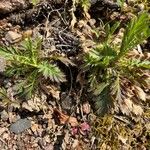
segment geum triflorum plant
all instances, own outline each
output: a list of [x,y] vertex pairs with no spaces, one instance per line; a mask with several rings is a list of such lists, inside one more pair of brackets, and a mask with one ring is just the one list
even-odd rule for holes
[[[141,79],[143,71],[147,71],[150,67],[150,61],[145,59],[141,60],[140,58],[130,57],[129,53],[134,51],[130,51],[140,44],[150,36],[150,30],[149,26],[150,24],[150,20],[148,14],[144,12],[137,17],[133,18],[127,26],[124,32],[120,45],[114,44],[112,40],[115,40],[114,32],[120,27],[119,23],[115,23],[110,29],[110,25],[106,25],[106,34],[107,34],[106,38],[103,43],[98,43],[96,47],[88,52],[85,57],[84,62],[85,60],[84,69],[89,72],[89,78],[90,88],[94,94],[93,98],[95,101],[95,106],[97,113],[102,115],[110,110],[114,110],[116,112],[121,112],[127,115],[132,115],[130,116],[138,115],[142,114],[142,108],[138,105],[140,101],[136,100],[138,99],[145,100],[145,93],[141,87],[145,86],[147,82],[146,77]],[[135,94],[138,98],[135,98],[134,96]],[[110,109],[110,107],[114,108],[116,109]],[[140,78],[140,82],[138,82]]]
[[[27,97],[31,97],[33,93],[34,90],[38,88],[39,84],[39,83],[44,76],[45,80],[49,78],[52,82],[54,82],[58,83],[66,81],[65,76],[64,74],[56,64],[56,60],[59,60],[63,62],[63,58],[60,56],[56,56],[52,55],[46,58],[42,57],[41,44],[41,39],[38,38],[34,40],[28,39],[27,39],[23,42],[21,46],[15,47],[0,47],[0,56],[3,56],[7,61],[7,65],[5,73],[6,75],[15,77],[15,79],[19,79],[20,81],[18,85],[18,92],[22,94]],[[71,62],[65,58],[64,59],[67,63]]]

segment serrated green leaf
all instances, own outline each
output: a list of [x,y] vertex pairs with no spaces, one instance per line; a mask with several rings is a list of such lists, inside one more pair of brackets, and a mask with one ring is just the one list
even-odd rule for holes
[[94,99],[95,103],[94,104],[97,115],[103,116],[104,115],[110,111],[113,105],[112,99],[111,99],[109,86],[106,86],[102,92],[96,97]]
[[34,5],[38,4],[40,1],[41,0],[31,0],[31,3]]
[[56,65],[48,63],[47,61],[44,61],[38,65],[38,69],[40,69],[37,71],[41,72],[47,79],[48,77],[52,80],[50,81],[57,82],[62,82],[67,81],[65,79],[65,75],[64,74]]
[[102,93],[101,92],[108,86],[108,83],[103,82],[99,84],[95,87],[94,91],[94,95],[98,95]]
[[146,12],[142,13],[137,17],[134,17],[127,26],[125,31],[124,34],[120,50],[119,57],[120,57],[126,54],[129,50],[133,48],[139,44],[140,44],[150,36],[150,27],[149,29],[150,19],[148,13],[144,13]]

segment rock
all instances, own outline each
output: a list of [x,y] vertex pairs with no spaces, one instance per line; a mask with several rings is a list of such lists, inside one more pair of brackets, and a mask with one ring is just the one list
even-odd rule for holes
[[1,112],[0,111],[0,116],[2,120],[2,121],[6,121],[9,117],[7,112],[4,110]]
[[12,12],[16,10],[20,10],[25,9],[28,7],[29,3],[27,0],[1,0],[0,3],[0,14],[4,14]]
[[6,35],[5,34],[5,39],[10,43],[12,44],[18,42],[22,39],[22,35],[12,31],[8,31]]
[[24,131],[25,130],[30,128],[31,126],[31,121],[26,118],[24,119],[20,119],[18,120],[10,126],[10,131],[16,134],[18,134]]

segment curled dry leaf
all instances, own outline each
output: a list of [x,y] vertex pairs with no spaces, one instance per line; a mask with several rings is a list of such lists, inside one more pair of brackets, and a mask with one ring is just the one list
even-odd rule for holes
[[132,114],[130,113],[132,113],[138,116],[138,115],[142,115],[143,111],[143,109],[141,108],[142,107],[132,102],[133,101],[129,99],[125,99],[124,102],[120,107],[121,110],[123,114],[130,115]]
[[46,86],[47,92],[47,94],[52,94],[52,96],[58,100],[60,99],[60,91],[59,91],[58,87],[52,85],[50,86]]
[[31,130],[34,132],[36,132],[38,129],[39,128],[38,124],[32,122]]
[[88,102],[87,102],[83,104],[82,107],[83,111],[85,114],[89,114],[90,112],[90,106]]
[[75,139],[72,145],[73,150],[74,149],[77,148],[78,144],[79,146],[79,141],[76,139]]
[[54,114],[57,118],[59,120],[60,124],[62,124],[71,123],[69,124],[73,127],[78,126],[78,122],[76,118],[74,117],[69,116],[64,114],[57,109],[54,109]]
[[135,92],[140,99],[144,101],[146,101],[146,94],[140,87],[136,86],[134,86],[135,90]]
[[134,104],[132,110],[135,115],[142,115],[143,111],[143,108],[142,110],[141,106]]

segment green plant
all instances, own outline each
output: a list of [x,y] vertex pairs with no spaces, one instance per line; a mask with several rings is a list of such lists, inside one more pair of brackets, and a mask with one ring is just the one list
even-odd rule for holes
[[38,4],[40,1],[41,0],[31,0],[31,3],[34,5]]
[[125,2],[125,0],[117,0],[117,4],[122,8]]
[[[30,39],[25,39],[21,45],[17,47],[0,47],[0,56],[2,56],[8,61],[7,63],[7,67],[5,73],[8,76],[12,76],[16,78],[14,79],[19,79],[19,84],[17,84],[19,94],[20,93],[24,93],[22,94],[30,98],[34,90],[37,89],[40,81],[44,76],[45,79],[49,78],[52,82],[57,82],[57,83],[66,81],[64,73],[59,68],[56,63],[56,60],[59,60],[63,62],[63,61],[62,57],[53,55],[46,58],[45,59],[42,55],[41,46],[41,39],[38,38],[34,40],[34,41]],[[64,62],[70,63],[69,59],[67,62],[67,58],[64,58]]]
[[84,12],[87,13],[89,8],[90,8],[91,2],[90,4],[90,0],[72,0],[73,4],[74,5],[81,6],[82,7]]
[[[95,101],[95,106],[97,113],[102,115],[111,110],[110,107],[114,106],[114,111],[122,110],[120,111],[127,115],[133,115],[131,116],[137,115],[142,113],[142,108],[130,99],[136,98],[133,96],[136,91],[136,87],[133,85],[131,85],[131,82],[136,83],[139,77],[138,73],[143,70],[150,69],[150,61],[146,60],[142,60],[139,58],[130,57],[129,54],[133,48],[140,44],[150,36],[150,30],[149,26],[150,22],[149,15],[144,12],[137,17],[133,18],[127,26],[123,35],[122,41],[120,45],[116,44],[112,44],[115,39],[114,33],[119,26],[119,23],[115,23],[111,28],[108,24],[105,28],[106,30],[106,37],[104,42],[97,44],[96,48],[93,49],[86,54],[84,60],[85,62],[84,67],[85,71],[89,71],[89,76],[88,81],[89,79],[90,87],[91,91],[93,91],[94,95],[93,97]],[[139,86],[141,92],[145,93]],[[138,84],[139,85],[143,86],[142,84]],[[141,99],[141,97],[138,98]]]

